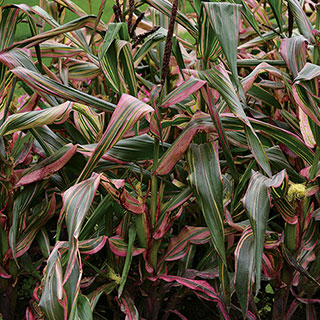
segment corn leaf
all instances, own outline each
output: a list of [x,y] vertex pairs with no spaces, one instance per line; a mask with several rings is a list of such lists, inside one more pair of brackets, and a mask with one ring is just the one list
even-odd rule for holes
[[48,157],[42,161],[30,167],[29,169],[23,170],[21,177],[15,186],[18,187],[47,178],[54,173],[58,171],[65,166],[66,163],[70,160],[77,150],[77,146],[73,146],[72,144],[67,144],[51,156]]
[[299,2],[300,1],[294,0],[288,0],[288,5],[296,21],[299,30],[302,35],[313,42],[314,42],[314,37],[312,33],[313,29],[312,25],[308,19]]
[[68,101],[58,106],[39,111],[31,111],[23,113],[17,113],[8,117],[5,122],[1,125],[0,130],[0,137],[15,132],[28,129],[50,124],[54,122],[59,122],[63,119],[68,116],[72,108],[72,103]]
[[68,87],[56,81],[46,77],[37,72],[31,71],[29,69],[18,67],[12,70],[11,70],[15,75],[40,94],[45,93],[52,96],[56,96],[70,101],[79,102],[101,110],[107,112],[113,112],[115,105],[111,103],[98,98],[81,91],[75,89],[71,87]]
[[116,109],[113,114],[106,130],[99,142],[94,152],[90,158],[77,181],[81,181],[90,175],[96,165],[101,158],[103,154],[107,151],[121,139],[125,133],[131,129],[136,122],[144,116],[144,115],[153,111],[153,109],[148,105],[131,96],[124,94],[121,98],[118,104]]
[[286,174],[285,170],[284,170],[270,179],[257,172],[253,172],[249,184],[247,191],[243,200],[244,205],[248,214],[254,237],[255,249],[254,260],[255,258],[255,274],[256,292],[260,291],[261,272],[262,256],[263,252],[266,229],[271,203],[269,188],[271,187],[276,188],[281,186]]
[[[145,2],[159,11],[168,17],[170,17],[172,9],[172,5],[169,1],[165,0],[144,0],[144,2]],[[197,29],[191,21],[182,13],[178,10],[176,20],[176,22],[182,25],[192,36],[196,38],[198,30]]]
[[235,287],[239,300],[244,320],[247,317],[249,300],[249,295],[251,294],[252,282],[252,278],[254,277],[255,263],[254,254],[255,256],[255,249],[254,236],[252,230],[248,227],[243,233],[237,245],[235,252],[235,261],[236,259],[235,268]]

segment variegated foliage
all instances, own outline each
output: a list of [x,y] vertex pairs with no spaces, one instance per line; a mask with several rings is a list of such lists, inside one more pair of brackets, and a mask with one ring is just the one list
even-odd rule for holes
[[[168,319],[172,314],[183,319],[187,318],[188,297],[193,294],[204,303],[211,318],[232,319],[241,311],[244,319],[290,319],[299,307],[307,319],[317,319],[315,303],[319,303],[319,217],[320,99],[319,90],[320,68],[320,7],[313,1],[282,0],[204,1],[195,0],[178,4],[177,0],[116,1],[110,22],[100,20],[108,1],[102,0],[96,15],[89,15],[71,0],[41,1],[37,7],[26,4],[1,5],[0,36],[0,319],[13,319],[14,315],[28,319],[98,319],[108,317],[132,319]],[[16,305],[25,281],[32,283],[23,308]],[[257,302],[267,297],[266,287],[273,291],[269,312]],[[29,27],[25,38],[17,41],[16,30],[20,25]]]

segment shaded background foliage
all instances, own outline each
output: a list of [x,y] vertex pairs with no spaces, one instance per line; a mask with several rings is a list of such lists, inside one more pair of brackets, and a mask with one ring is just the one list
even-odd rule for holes
[[226,319],[292,319],[296,318],[317,319],[319,296],[319,145],[320,7],[312,1],[283,0],[259,2],[252,0],[219,2],[150,0],[114,2],[111,17],[109,1],[101,1],[97,8],[88,1],[87,11],[70,0],[43,1],[38,5],[1,3],[0,45],[0,313],[3,319],[120,319],[192,319],[199,316]]

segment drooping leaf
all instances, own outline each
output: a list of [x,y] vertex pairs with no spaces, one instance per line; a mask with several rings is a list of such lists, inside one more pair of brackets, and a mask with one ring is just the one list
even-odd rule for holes
[[226,264],[226,257],[224,240],[224,224],[223,195],[223,191],[222,178],[220,168],[218,152],[218,148],[216,144],[207,144],[209,143],[200,145],[191,144],[187,156],[190,173],[189,177],[189,181],[194,191],[208,227],[210,231],[214,246],[224,264]]
[[265,237],[267,222],[271,205],[271,202],[269,190],[270,187],[276,188],[281,185],[286,174],[285,170],[284,170],[271,178],[266,177],[257,172],[253,172],[249,184],[247,191],[243,200],[244,205],[248,214],[254,237],[255,251],[254,255],[255,263],[255,273],[256,293],[260,289],[262,257],[264,246]]
[[153,111],[153,109],[148,105],[131,96],[124,94],[121,98],[118,104],[116,109],[113,114],[111,119],[105,132],[101,138],[94,152],[90,158],[78,179],[78,181],[82,181],[90,175],[97,163],[105,152],[107,151],[121,139],[125,133],[131,129],[136,122],[144,116],[144,115]]
[[107,112],[113,112],[116,106],[109,102],[108,102],[86,93],[64,85],[56,81],[51,79],[44,76],[39,73],[20,67],[10,70],[19,78],[40,94],[45,93],[52,96],[62,97],[62,98],[70,101],[79,102],[101,110]]
[[59,122],[64,119],[68,116],[72,108],[72,103],[68,101],[58,106],[39,111],[31,111],[23,113],[17,113],[12,115],[7,118],[5,122],[1,125],[0,130],[0,137],[15,132],[28,129],[50,124],[56,121]]
[[51,156],[48,157],[44,160],[32,166],[27,170],[22,169],[22,173],[21,177],[15,186],[18,187],[47,178],[52,174],[58,171],[65,166],[65,165],[72,157],[75,153],[77,149],[76,145],[67,144]]
[[207,243],[210,239],[210,233],[208,229],[203,227],[197,227],[185,226],[178,236],[172,239],[169,245],[166,253],[163,258],[166,261],[171,261],[180,259],[185,256],[189,249],[191,244],[200,244]]
[[[240,20],[241,9],[241,5],[231,3],[215,2],[203,2],[203,5],[207,12],[211,25],[213,28],[228,62],[229,65],[232,72],[232,78],[237,85],[239,90],[241,86],[238,79],[237,64],[237,59],[236,61],[238,43]],[[228,28],[224,27],[228,24]]]
[[168,107],[172,105],[176,104],[180,102],[188,97],[196,91],[200,89],[206,82],[192,77],[189,78],[189,79],[185,81],[177,88],[171,92],[162,100],[162,104],[161,107]]
[[184,70],[186,73],[207,81],[209,85],[215,89],[221,94],[228,105],[230,109],[243,123],[246,126],[247,138],[250,149],[257,161],[269,176],[271,176],[271,168],[262,145],[257,135],[253,129],[245,113],[238,97],[227,73],[225,69],[221,64],[209,70],[202,71],[190,70]]
[[48,259],[47,266],[45,270],[44,279],[44,286],[40,300],[39,305],[41,309],[49,320],[56,320],[67,319],[67,314],[66,295],[62,284],[63,278],[63,272],[61,258],[59,251],[59,246],[56,246],[50,255]]
[[237,245],[235,252],[235,287],[239,300],[243,316],[245,319],[248,312],[249,296],[251,294],[252,282],[252,278],[254,277],[255,263],[254,255],[255,255],[254,235],[251,229],[247,228],[243,233]]
[[301,6],[298,0],[288,0],[288,5],[296,21],[298,28],[302,35],[308,39],[309,40],[314,41],[314,37],[312,33],[313,29],[311,22],[309,21],[307,16]]

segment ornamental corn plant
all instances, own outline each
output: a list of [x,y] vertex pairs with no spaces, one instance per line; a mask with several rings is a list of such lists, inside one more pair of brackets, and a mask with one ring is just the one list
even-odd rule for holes
[[[89,15],[71,0],[40,1],[38,7],[25,4],[1,4],[0,32],[0,319],[197,319],[317,319],[319,315],[320,258],[319,251],[320,189],[320,129],[320,6],[314,1],[281,0],[201,1],[169,0],[115,1],[111,21],[101,21],[108,2],[101,0],[98,12]],[[17,40],[16,28],[25,30],[25,38]]]

